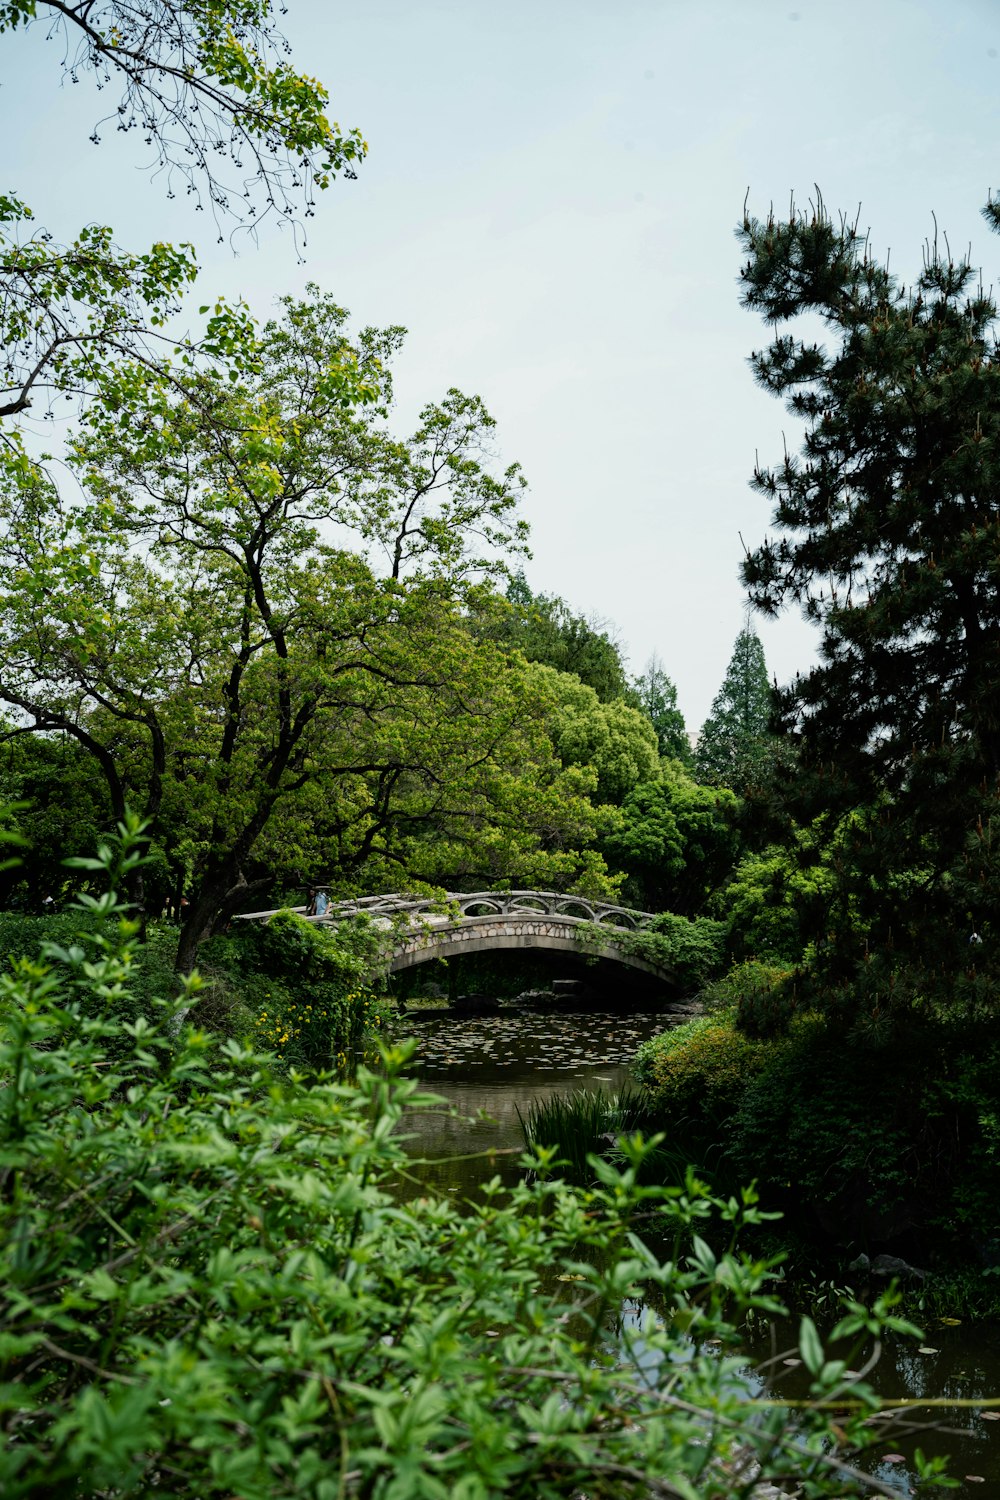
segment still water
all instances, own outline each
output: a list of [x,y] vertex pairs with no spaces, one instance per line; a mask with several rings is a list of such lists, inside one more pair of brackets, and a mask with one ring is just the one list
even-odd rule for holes
[[411,1154],[426,1159],[418,1175],[439,1191],[462,1195],[473,1192],[485,1176],[499,1175],[506,1183],[516,1182],[523,1141],[517,1111],[525,1115],[533,1102],[582,1090],[616,1089],[628,1081],[628,1065],[640,1043],[672,1023],[676,1018],[653,1011],[623,1016],[611,1011],[578,1013],[502,1010],[498,1014],[465,1020],[447,1017],[413,1021],[412,1032],[419,1040],[416,1068],[426,1087],[445,1098],[448,1107],[441,1111],[421,1111],[408,1119]]
[[[583,1089],[617,1089],[629,1081],[629,1063],[639,1043],[678,1020],[677,1016],[649,1011],[625,1014],[609,1011],[561,1012],[505,1009],[494,1015],[463,1019],[450,1016],[413,1020],[409,1028],[419,1041],[416,1068],[424,1084],[447,1101],[440,1111],[423,1111],[408,1117],[409,1149],[415,1159],[413,1192],[432,1190],[464,1197],[474,1195],[479,1182],[494,1175],[514,1183],[523,1142],[517,1111],[526,1116],[532,1102]],[[974,1402],[1000,1396],[1000,1336],[994,1328],[927,1325],[923,1344],[897,1339],[885,1348],[873,1383],[882,1396]],[[868,1466],[876,1477],[904,1497],[916,1493],[911,1458],[914,1447],[951,1456],[950,1472],[961,1482],[954,1495],[1000,1500],[1000,1421],[986,1408],[956,1407],[913,1411],[910,1420],[922,1425],[932,1420],[951,1431],[895,1434],[875,1451]],[[748,1385],[758,1386],[753,1367],[781,1351],[791,1360],[797,1335],[794,1323],[748,1334]],[[782,1360],[775,1394],[805,1398],[809,1381],[800,1367]]]

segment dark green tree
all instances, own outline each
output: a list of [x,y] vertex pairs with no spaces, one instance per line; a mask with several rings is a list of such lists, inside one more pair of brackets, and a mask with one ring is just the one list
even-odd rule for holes
[[573,613],[566,601],[554,595],[533,594],[521,571],[510,580],[504,599],[494,598],[483,602],[475,619],[476,633],[520,653],[524,658],[575,675],[587,686],[592,687],[603,703],[628,695],[628,679],[620,648],[609,631],[607,622]]
[[65,859],[89,855],[115,823],[98,763],[68,735],[30,733],[9,718],[0,718],[0,805],[17,804],[9,823],[28,839],[14,863],[0,862],[0,907],[40,912],[52,905],[62,907],[69,892],[80,888],[79,872],[67,869]]
[[756,634],[748,625],[738,634],[724,680],[713,702],[711,712],[701,731],[694,757],[697,774],[705,781],[726,786],[742,795],[762,779],[767,765],[771,736],[769,731],[772,697],[762,645]]
[[734,815],[736,800],[727,789],[700,786],[676,764],[667,762],[658,778],[640,782],[625,798],[617,820],[604,845],[610,864],[626,873],[625,899],[641,908],[693,915],[703,910],[707,898],[731,872],[738,841]]
[[[776,535],[747,557],[743,571],[756,606],[772,614],[793,603],[822,629],[819,663],[777,696],[778,718],[800,750],[792,791],[799,809],[842,830],[847,810],[856,808],[827,922],[826,969],[869,996],[873,1013],[935,990],[954,998],[991,999],[1000,872],[993,850],[1000,827],[1000,595],[1000,362],[997,357],[996,306],[973,266],[936,238],[924,248],[922,269],[912,285],[904,284],[875,257],[855,223],[831,218],[821,202],[784,220],[745,218],[739,233],[747,258],[742,270],[743,302],[774,330],[771,344],[751,357],[754,374],[805,426],[801,453],[755,471],[755,488],[773,502]],[[802,337],[793,323],[802,313],[824,322],[826,342]],[[993,227],[1000,227],[1000,205],[984,210]]]
[[635,680],[634,691],[638,705],[650,719],[656,731],[660,756],[677,760],[690,768],[693,758],[683,715],[677,705],[677,688],[667,674],[659,657],[655,653],[650,657],[643,675]]

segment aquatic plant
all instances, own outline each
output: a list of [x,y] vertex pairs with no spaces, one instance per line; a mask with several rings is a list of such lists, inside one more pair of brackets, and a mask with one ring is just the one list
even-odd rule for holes
[[660,1182],[683,1181],[687,1161],[681,1152],[669,1148],[659,1136],[659,1122],[648,1095],[641,1091],[625,1088],[620,1091],[582,1090],[533,1101],[524,1117],[518,1109],[517,1113],[527,1150],[541,1147],[554,1152],[554,1165],[573,1183],[589,1183],[596,1179],[595,1158],[621,1159],[620,1138],[641,1131],[656,1138],[644,1162],[644,1174]]

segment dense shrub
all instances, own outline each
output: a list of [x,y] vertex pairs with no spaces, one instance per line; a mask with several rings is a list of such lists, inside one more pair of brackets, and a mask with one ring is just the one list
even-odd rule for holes
[[793,1213],[796,1233],[821,1233],[826,1241],[866,1246],[901,1243],[910,1256],[932,1262],[936,1256],[953,1265],[1000,1266],[1000,1044],[972,1029],[928,1025],[879,1045],[861,1034],[846,1035],[837,1023],[817,1013],[796,1014],[781,1033],[762,1039],[747,1037],[731,1012],[703,1017],[655,1037],[640,1049],[635,1071],[664,1117],[665,1128],[696,1154],[710,1142],[716,1149],[711,1163],[729,1181],[759,1180],[764,1197]]
[[590,924],[580,929],[580,946],[598,951],[609,941],[623,950],[671,972],[677,988],[686,994],[696,990],[717,972],[722,963],[725,931],[722,923],[703,917],[692,919],[667,912],[657,915],[648,926],[636,930],[612,929],[602,924]]
[[98,919],[78,908],[66,911],[60,910],[45,916],[24,914],[16,911],[0,911],[0,964],[23,958],[36,957],[43,943],[67,945],[83,930],[93,929]]
[[364,1058],[377,1058],[377,1041],[394,1008],[375,979],[381,964],[384,935],[365,917],[339,923],[336,930],[308,922],[291,911],[280,912],[266,924],[246,923],[206,945],[205,966],[213,979],[233,988],[246,1015],[255,1044],[272,1051],[290,1065],[351,1073]]
[[[100,937],[111,938],[117,926],[93,909],[78,907],[42,916],[0,911],[0,970],[36,958],[43,945],[47,948],[49,972],[62,979],[71,977],[86,950],[86,943]],[[80,990],[80,1005],[92,1008],[93,1014],[129,1025],[140,1017],[150,1015],[155,1000],[176,991],[172,958],[176,943],[176,930],[152,926],[136,954],[129,987],[111,997]],[[117,1035],[114,1045],[120,1050],[130,1045],[126,1034]]]
[[939,1224],[953,1240],[969,1233],[960,1223],[962,1198],[970,1193],[976,1206],[977,1235],[996,1234],[1000,1172],[983,1152],[984,1133],[976,1117],[988,1099],[996,1099],[995,1078],[979,1077],[976,1099],[963,1112],[948,1100],[956,1073],[968,1076],[960,1047],[950,1057],[945,1053],[959,1038],[925,1031],[883,1047],[850,1038],[815,1014],[795,1022],[786,1038],[769,1049],[766,1066],[750,1078],[729,1124],[730,1153],[736,1173],[752,1168],[764,1183],[793,1183],[800,1200],[809,1203],[820,1224],[838,1240],[881,1243],[904,1236],[916,1254],[931,1255],[942,1237],[933,1228]]
[[760,1038],[783,1034],[799,1008],[795,974],[789,968],[756,960],[747,960],[732,967],[722,978],[707,986],[701,998],[710,1010],[732,1012],[737,1028],[746,1036]]
[[639,1047],[633,1069],[637,1078],[650,1092],[656,1105],[666,1118],[685,1119],[711,1127],[726,1119],[738,1105],[750,1077],[763,1066],[767,1055],[766,1045],[748,1037],[736,1029],[731,1016],[701,1016],[657,1035]]
[[[108,896],[86,941],[19,964],[1,984],[0,1113],[0,1489],[6,1500],[148,1496],[240,1500],[571,1500],[644,1500],[652,1493],[696,1495],[792,1476],[811,1496],[852,1492],[840,1459],[852,1445],[885,1440],[862,1419],[877,1404],[863,1381],[850,1384],[859,1412],[827,1411],[846,1389],[843,1362],[827,1363],[812,1324],[803,1323],[801,1349],[819,1401],[790,1423],[784,1406],[747,1402],[734,1376],[735,1323],[752,1307],[780,1310],[766,1293],[767,1269],[729,1252],[718,1259],[694,1230],[714,1213],[738,1226],[757,1217],[753,1196],[718,1204],[693,1180],[674,1191],[636,1186],[646,1146],[624,1142],[625,1165],[600,1164],[598,1186],[579,1193],[540,1174],[507,1197],[494,1181],[478,1208],[427,1198],[398,1204],[388,1191],[406,1162],[397,1134],[403,1109],[428,1103],[398,1073],[401,1057],[387,1054],[385,1077],[361,1070],[357,1085],[274,1076],[268,1058],[191,1025],[197,985],[130,1025],[94,1014],[130,991],[138,954],[128,923],[107,934],[120,912]],[[653,1286],[674,1316],[611,1328],[623,1297],[638,1297]],[[660,1261],[632,1231],[639,1213],[669,1236],[670,1260]],[[893,1320],[856,1310],[842,1327],[860,1339]]]

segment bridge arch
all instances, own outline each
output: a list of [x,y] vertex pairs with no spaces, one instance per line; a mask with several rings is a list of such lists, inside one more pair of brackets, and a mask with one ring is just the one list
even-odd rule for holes
[[578,958],[589,957],[605,959],[650,975],[668,984],[673,978],[670,972],[615,942],[612,935],[595,940],[588,931],[586,937],[581,929],[590,927],[583,919],[486,914],[446,923],[406,929],[397,938],[389,965],[389,972],[398,972],[431,960],[502,950],[563,951]]

